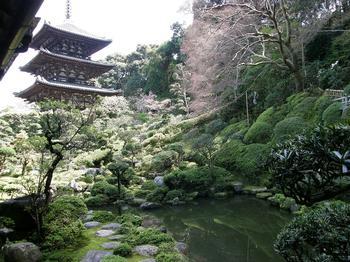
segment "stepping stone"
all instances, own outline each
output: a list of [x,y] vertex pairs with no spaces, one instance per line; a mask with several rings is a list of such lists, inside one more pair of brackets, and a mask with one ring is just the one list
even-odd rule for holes
[[93,215],[92,214],[88,214],[88,216],[87,214],[83,220],[85,222],[89,222],[93,220]]
[[139,261],[142,262],[156,262],[156,260],[152,258],[148,259],[146,259]]
[[158,252],[158,247],[151,245],[139,245],[141,246],[136,246],[133,251],[142,256],[148,257],[155,256]]
[[185,243],[181,242],[176,242],[175,249],[176,250],[181,253],[184,254],[186,254],[187,249],[187,245]]
[[81,262],[99,262],[104,258],[102,257],[108,256],[113,254],[112,252],[96,250],[92,250],[87,253]]
[[100,226],[101,224],[100,222],[92,221],[90,222],[88,222],[84,223],[84,226],[88,229]]
[[120,240],[125,238],[125,235],[113,235],[107,238],[110,240]]
[[117,223],[112,223],[102,226],[102,229],[113,230],[117,230],[121,228],[121,224]]
[[120,247],[120,242],[109,242],[101,244],[101,248],[102,247],[106,249],[116,249],[119,245]]
[[107,237],[113,235],[115,232],[112,230],[100,230],[96,232],[96,235],[99,237]]

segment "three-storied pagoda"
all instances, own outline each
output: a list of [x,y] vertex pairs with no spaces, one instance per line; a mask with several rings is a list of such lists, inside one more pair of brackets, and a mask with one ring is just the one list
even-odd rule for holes
[[95,87],[91,80],[112,69],[114,65],[91,61],[90,56],[110,44],[111,40],[94,36],[78,28],[70,22],[70,2],[67,0],[66,22],[62,25],[58,26],[54,26],[46,22],[41,29],[34,37],[30,47],[40,52],[27,64],[20,69],[37,76],[35,83],[25,90],[17,94],[18,97],[28,100],[30,102],[36,102],[45,99],[56,99],[66,101],[70,101],[75,104],[81,106],[94,102],[97,96],[110,96],[121,95],[120,91]]

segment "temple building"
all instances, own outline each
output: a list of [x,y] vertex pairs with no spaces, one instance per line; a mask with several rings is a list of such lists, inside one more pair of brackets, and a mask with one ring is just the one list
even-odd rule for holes
[[35,83],[31,86],[23,91],[16,94],[19,97],[27,100],[30,102],[37,102],[46,99],[56,99],[65,101],[69,101],[77,105],[82,106],[93,103],[98,96],[110,96],[121,95],[121,91],[96,87],[91,80],[112,69],[115,65],[92,61],[91,55],[102,49],[111,43],[111,40],[94,36],[80,29],[70,22],[70,2],[67,0],[67,7],[66,22],[58,27],[45,22],[41,29],[34,37],[30,45],[31,48],[39,51],[37,55],[27,64],[20,69],[37,76]]

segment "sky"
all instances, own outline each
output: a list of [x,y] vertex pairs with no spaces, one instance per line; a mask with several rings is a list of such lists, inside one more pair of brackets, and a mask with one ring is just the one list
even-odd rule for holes
[[[95,54],[92,58],[96,60],[102,59],[110,54],[116,53],[127,54],[135,50],[137,44],[160,44],[168,40],[171,36],[170,25],[177,21],[190,25],[192,16],[178,11],[189,0],[77,0],[71,0],[72,10],[72,21],[75,25],[92,34],[114,40],[112,44]],[[13,93],[23,90],[30,86],[35,81],[34,77],[27,73],[19,71],[19,67],[24,65],[34,57],[36,53],[33,49],[27,52],[19,55],[3,79],[0,83],[0,110],[10,107],[18,111],[26,110],[27,106],[23,100],[15,97]],[[45,0],[37,14],[42,20],[34,32],[34,34],[40,29],[44,21],[58,25],[64,23],[66,0]]]

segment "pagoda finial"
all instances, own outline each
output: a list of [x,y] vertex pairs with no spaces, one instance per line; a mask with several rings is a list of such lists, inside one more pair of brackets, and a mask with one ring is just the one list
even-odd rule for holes
[[66,15],[66,20],[70,20],[71,19],[72,11],[71,0],[66,0],[66,12],[65,17]]

